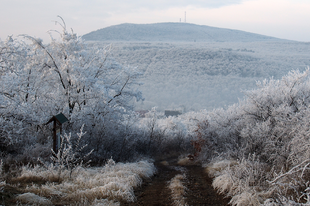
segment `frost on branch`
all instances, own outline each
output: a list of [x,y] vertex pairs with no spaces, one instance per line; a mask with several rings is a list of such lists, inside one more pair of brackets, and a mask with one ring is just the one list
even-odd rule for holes
[[74,143],[71,137],[71,133],[67,134],[66,133],[62,136],[61,137],[61,144],[57,154],[52,150],[53,155],[51,158],[54,163],[57,168],[58,166],[58,179],[60,179],[62,170],[63,171],[64,170],[70,171],[69,176],[71,179],[72,172],[78,168],[79,167],[83,166],[87,166],[87,164],[91,162],[89,161],[84,163],[84,160],[94,151],[92,150],[86,153],[85,153],[84,149],[88,146],[87,144],[83,145],[81,145],[81,138],[87,133],[83,131],[84,124],[80,129],[80,133],[76,133],[78,137]]
[[[22,35],[17,38],[10,37],[6,42],[0,41],[0,78],[2,86],[0,90],[0,112],[1,136],[0,142],[7,145],[18,142],[22,145],[31,145],[38,141],[43,144],[47,144],[49,133],[48,128],[43,126],[50,117],[61,112],[67,116],[70,122],[64,129],[68,131],[80,128],[84,123],[89,142],[94,144],[105,135],[111,134],[122,126],[123,115],[132,112],[132,99],[142,100],[141,93],[132,87],[137,84],[137,78],[141,75],[135,68],[122,66],[109,56],[110,46],[99,47],[86,43],[75,33],[67,31],[64,21],[60,25],[63,31],[56,33],[62,38],[56,38],[46,45],[39,39],[26,35]],[[95,151],[99,152],[100,148]]]

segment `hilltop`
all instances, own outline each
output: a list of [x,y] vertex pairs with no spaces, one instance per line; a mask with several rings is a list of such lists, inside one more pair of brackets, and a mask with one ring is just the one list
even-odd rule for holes
[[213,27],[201,25],[192,24],[188,23],[164,23],[142,24],[135,24],[126,23],[118,25],[111,26],[94,31],[84,35],[83,38],[88,41],[140,41],[163,42],[250,42],[273,41],[284,41],[277,38],[251,33],[237,30]]
[[123,24],[109,27],[92,32],[82,37],[95,47],[105,47],[112,44],[110,56],[121,64],[136,68],[143,76],[139,79],[143,84],[138,88],[143,94],[145,101],[136,105],[136,109],[148,110],[156,106],[160,110],[184,108],[188,111],[204,109],[212,110],[213,108],[222,107],[236,103],[245,96],[243,91],[255,88],[256,81],[261,81],[266,78],[280,78],[292,69],[298,69],[302,71],[310,65],[309,54],[309,46],[305,43],[286,40],[240,31],[185,23],[158,23],[154,24]]

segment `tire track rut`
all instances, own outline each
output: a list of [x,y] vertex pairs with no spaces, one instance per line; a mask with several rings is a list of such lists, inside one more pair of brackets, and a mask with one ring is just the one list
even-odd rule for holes
[[157,168],[157,174],[155,174],[151,180],[146,180],[140,188],[136,188],[135,194],[137,198],[136,202],[130,203],[126,203],[122,202],[121,205],[126,206],[168,206],[173,205],[173,201],[171,197],[171,192],[167,186],[169,181],[178,174],[182,174],[184,171],[186,175],[186,179],[184,182],[184,186],[187,188],[185,197],[187,205],[192,206],[202,206],[206,205],[207,206],[211,205],[216,206],[227,206],[230,199],[223,196],[219,194],[213,189],[212,184],[212,179],[208,177],[204,170],[201,166],[194,165],[186,166],[177,166],[176,164],[166,165],[168,166],[158,163],[154,163]]

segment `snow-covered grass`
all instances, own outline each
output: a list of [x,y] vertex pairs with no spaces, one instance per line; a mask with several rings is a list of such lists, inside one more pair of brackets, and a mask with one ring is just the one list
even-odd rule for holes
[[171,195],[173,200],[173,204],[176,206],[186,206],[187,204],[185,200],[186,189],[187,189],[183,184],[184,180],[185,182],[186,176],[184,172],[183,174],[180,174],[176,175],[174,178],[173,177],[169,183],[168,187],[171,191]]
[[255,155],[247,159],[243,158],[242,160],[219,160],[212,163],[206,165],[206,170],[210,176],[214,178],[212,185],[219,192],[228,196],[231,196],[232,198],[230,202],[233,205],[241,206],[245,205],[250,206],[258,206],[272,194],[268,190],[266,179],[266,167],[261,163],[256,160]]
[[[50,168],[48,169],[37,166],[33,168],[27,166],[23,168],[21,175],[17,178],[24,179],[32,179],[37,178],[47,180],[47,183],[41,185],[37,184],[32,184],[25,189],[25,192],[34,194],[43,198],[46,198],[51,201],[55,200],[72,204],[82,204],[87,205],[93,204],[94,201],[97,201],[96,205],[100,205],[101,199],[106,199],[110,201],[121,201],[132,202],[135,200],[134,189],[142,184],[143,179],[151,177],[155,172],[155,166],[151,163],[147,161],[141,161],[134,163],[115,163],[111,158],[104,167],[98,168],[79,168],[72,173],[71,177],[64,172],[60,182],[50,182],[57,173],[57,168]],[[24,197],[22,201],[26,201]]]
[[26,193],[16,196],[17,204],[22,204],[39,205],[46,205],[50,206],[53,205],[51,201],[44,197],[41,197],[33,193]]
[[208,174],[210,177],[214,177],[219,175],[222,171],[228,167],[230,167],[238,163],[234,160],[230,160],[224,159],[222,160],[220,160],[214,161],[206,165],[205,166],[206,169],[205,170]]
[[287,172],[278,174],[271,168],[270,168],[265,164],[258,161],[253,156],[249,158],[235,161],[227,160],[221,160],[210,164],[206,166],[206,170],[210,176],[214,177],[212,185],[218,192],[226,195],[232,197],[230,203],[230,204],[238,206],[280,206],[284,205],[295,206],[310,206],[309,182],[305,182],[307,174],[308,176],[307,170],[309,170],[309,160],[302,163],[296,166]]
[[[41,205],[52,206],[53,204],[50,200],[44,197],[41,197],[35,194],[31,193],[23,193],[25,194],[18,195],[16,198],[16,205]],[[119,202],[115,202],[112,200],[110,201],[106,199],[95,199],[94,201],[90,203],[90,202],[83,200],[82,202],[71,204],[69,205],[73,205],[78,206],[76,205],[87,206],[89,205],[94,206],[119,206],[120,204]]]
[[190,159],[192,158],[188,156],[184,157],[180,156],[182,157],[179,157],[177,164],[180,165],[184,166],[187,165],[196,165],[197,163],[198,162],[193,159]]
[[193,161],[186,157],[182,158],[180,158],[177,163],[179,165],[184,165],[182,166],[186,165],[190,165],[193,164]]

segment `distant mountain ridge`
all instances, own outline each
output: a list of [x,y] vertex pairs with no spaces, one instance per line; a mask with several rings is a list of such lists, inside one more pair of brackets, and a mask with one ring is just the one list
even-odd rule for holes
[[285,41],[285,40],[273,37],[237,30],[220,28],[201,25],[192,24],[188,23],[164,23],[142,24],[135,24],[125,23],[119,25],[111,26],[94,31],[84,35],[85,36],[81,37],[87,41],[140,41],[163,42],[248,42],[271,41]]

